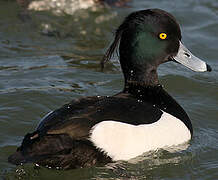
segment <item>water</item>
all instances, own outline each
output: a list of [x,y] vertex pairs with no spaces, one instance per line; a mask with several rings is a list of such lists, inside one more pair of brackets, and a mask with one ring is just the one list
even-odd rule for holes
[[[47,179],[123,179],[173,179],[218,179],[218,63],[217,58],[218,30],[218,2],[214,0],[177,0],[173,1],[167,0],[148,1],[140,0],[128,2],[128,7],[122,8],[111,8],[95,7],[94,9],[80,10],[73,14],[61,14],[57,15],[50,11],[39,12],[31,10],[31,20],[27,18],[22,21],[17,15],[20,10],[14,1],[0,1],[0,136],[0,179]],[[183,34],[183,42],[193,53],[210,64],[213,69],[212,73],[195,73],[175,63],[162,64],[159,69],[160,82],[171,95],[182,105],[189,115],[192,121],[194,129],[194,137],[189,148],[180,152],[162,151],[152,152],[141,157],[139,161],[121,162],[103,167],[97,167],[65,171],[39,167],[35,167],[31,164],[17,167],[8,163],[7,158],[20,144],[24,134],[33,130],[45,114],[57,108],[75,98],[91,95],[111,95],[119,92],[123,85],[123,79],[116,56],[106,67],[104,73],[100,71],[99,63],[112,38],[112,33],[126,15],[133,11],[148,8],[159,8],[169,11],[177,18],[181,25]]]

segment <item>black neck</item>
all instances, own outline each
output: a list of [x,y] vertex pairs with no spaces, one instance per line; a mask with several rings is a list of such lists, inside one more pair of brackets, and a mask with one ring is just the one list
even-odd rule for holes
[[158,78],[156,65],[144,64],[140,64],[122,63],[122,59],[121,61],[121,65],[123,73],[124,74],[125,84],[140,84],[143,86],[157,86],[158,84]]
[[146,102],[150,103],[155,106],[168,113],[176,117],[182,121],[183,121],[186,126],[187,126],[191,133],[192,134],[193,132],[192,125],[190,120],[188,116],[181,106],[166,92],[160,84],[153,86],[146,86],[142,85],[139,83],[133,82],[135,83],[126,83],[123,91],[124,93],[128,93],[129,94],[133,97],[142,102]]
[[142,72],[141,72],[137,70],[129,70],[131,71],[127,74],[129,75],[125,77],[126,84],[141,84],[143,86],[157,86],[158,84],[158,76],[156,70],[157,69],[147,69],[146,71]]

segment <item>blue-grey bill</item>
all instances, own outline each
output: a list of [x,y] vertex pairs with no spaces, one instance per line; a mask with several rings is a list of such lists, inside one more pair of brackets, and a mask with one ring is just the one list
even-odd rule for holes
[[173,57],[174,60],[179,63],[185,66],[194,71],[199,72],[211,71],[212,70],[210,66],[200,59],[195,56],[180,42],[180,45],[177,55]]

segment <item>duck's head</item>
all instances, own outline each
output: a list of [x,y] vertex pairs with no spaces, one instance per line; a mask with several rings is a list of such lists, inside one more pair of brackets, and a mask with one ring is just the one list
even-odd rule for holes
[[102,65],[111,58],[111,57],[119,45],[119,52],[121,67],[123,71],[125,79],[125,84],[134,83],[138,83],[151,86],[158,84],[157,69],[158,65],[162,63],[170,61],[174,61],[184,65],[192,70],[201,72],[206,71],[211,71],[211,67],[203,61],[196,57],[182,44],[181,39],[181,31],[179,25],[174,17],[170,14],[162,10],[158,9],[149,9],[135,12],[126,17],[123,23],[119,27],[116,32],[115,39],[106,53],[102,61]]

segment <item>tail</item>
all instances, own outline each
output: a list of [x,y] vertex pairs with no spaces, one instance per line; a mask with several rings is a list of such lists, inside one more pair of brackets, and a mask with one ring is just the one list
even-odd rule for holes
[[13,163],[11,164],[19,165],[25,163],[37,163],[41,161],[46,159],[50,159],[55,155],[61,155],[69,153],[73,148],[74,144],[72,139],[67,135],[62,134],[58,135],[45,135],[41,138],[36,130],[35,132],[26,134],[20,147],[18,147],[16,152],[8,157],[8,162]]
[[21,146],[17,150],[15,153],[8,157],[8,161],[13,164],[18,165],[25,163],[36,163],[43,166],[48,166],[53,168],[58,167],[65,169],[69,169],[81,167],[87,167],[92,166],[98,164],[102,165],[106,163],[111,162],[111,158],[107,156],[103,153],[97,150],[89,140],[74,140],[66,134],[57,134],[51,135],[51,134],[40,137],[38,133],[34,132],[25,136]]

